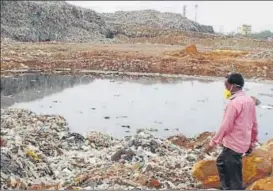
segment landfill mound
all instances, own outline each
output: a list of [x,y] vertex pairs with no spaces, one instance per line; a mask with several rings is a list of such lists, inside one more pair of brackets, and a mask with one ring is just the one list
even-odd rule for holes
[[56,40],[70,42],[83,42],[87,40],[98,41],[102,39],[106,40],[109,35],[109,30],[102,18],[94,11],[77,7],[64,2],[44,1],[1,1],[1,37],[4,37],[19,41],[52,41]]
[[[123,189],[133,189],[137,188],[146,189],[195,189],[200,188],[200,184],[192,177],[191,172],[192,166],[196,161],[207,157],[201,150],[200,144],[192,149],[181,143],[178,147],[172,143],[175,139],[183,140],[179,136],[164,140],[155,137],[147,130],[139,130],[135,135],[119,140],[104,134],[97,132],[90,132],[85,135],[69,132],[69,128],[64,118],[60,116],[46,115],[38,115],[28,110],[14,109],[9,109],[1,110],[1,189]],[[202,136],[198,138],[205,144],[208,141]],[[193,144],[194,140],[189,141]]]
[[[189,31],[213,33],[213,28],[210,26],[204,26],[189,20],[183,17],[179,14],[169,13],[162,13],[150,10],[142,11],[107,13],[104,14],[98,13],[92,10],[78,7],[65,2],[43,1],[1,1],[1,37],[8,38],[18,41],[35,41],[33,42],[50,41],[79,42],[92,42],[111,43],[116,41],[115,36],[120,34],[128,37],[145,36],[150,36],[154,33],[157,34],[160,30],[165,29]],[[148,29],[146,33],[144,29]]]
[[107,25],[113,29],[117,29],[116,33],[122,34],[128,37],[151,37],[163,30],[172,30],[177,31],[177,30],[197,32],[206,33],[215,33],[212,26],[201,25],[184,17],[180,14],[167,12],[163,13],[153,10],[143,10],[139,11],[118,11],[114,13],[104,13],[103,16]]

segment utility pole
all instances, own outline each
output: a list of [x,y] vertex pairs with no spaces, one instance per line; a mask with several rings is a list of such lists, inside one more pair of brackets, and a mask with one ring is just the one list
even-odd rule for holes
[[224,32],[224,26],[222,24],[220,27],[220,33],[223,34]]
[[195,4],[195,22],[197,22],[197,12],[198,4]]
[[186,12],[187,6],[185,5],[183,5],[183,17],[187,18],[186,17]]

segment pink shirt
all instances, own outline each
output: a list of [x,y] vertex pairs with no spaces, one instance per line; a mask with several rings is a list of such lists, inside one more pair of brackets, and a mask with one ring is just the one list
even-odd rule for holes
[[215,135],[210,142],[210,146],[214,146],[217,144],[222,144],[223,146],[233,150],[239,153],[244,153],[254,144],[258,141],[257,136],[258,132],[257,127],[256,108],[255,103],[251,97],[246,95],[243,91],[239,91],[232,96],[229,100],[226,106],[224,115],[222,123],[219,129]]

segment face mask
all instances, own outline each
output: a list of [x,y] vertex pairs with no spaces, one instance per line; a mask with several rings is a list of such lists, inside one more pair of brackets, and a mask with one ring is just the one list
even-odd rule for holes
[[225,99],[229,99],[232,95],[231,91],[230,91],[232,89],[232,85],[230,89],[230,90],[229,90],[225,89],[224,92]]

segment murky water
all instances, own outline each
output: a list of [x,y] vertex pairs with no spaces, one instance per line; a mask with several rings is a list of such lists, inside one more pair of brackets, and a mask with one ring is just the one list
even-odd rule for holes
[[[164,78],[155,78],[149,79],[145,78],[135,79],[98,79],[91,77],[55,76],[33,76],[26,76],[11,80],[7,79],[1,81],[1,107],[9,107],[26,108],[38,113],[45,114],[58,114],[63,116],[67,119],[72,131],[82,133],[94,130],[105,132],[117,137],[121,137],[135,133],[136,129],[141,128],[149,128],[158,129],[154,133],[159,136],[164,137],[178,133],[182,133],[188,136],[193,136],[204,131],[214,131],[218,129],[222,119],[225,102],[223,95],[224,86],[222,81],[175,80]],[[248,94],[258,97],[262,103],[257,109],[259,124],[259,138],[263,141],[273,136],[273,110],[264,106],[273,105],[273,85],[247,82],[245,87]]]

